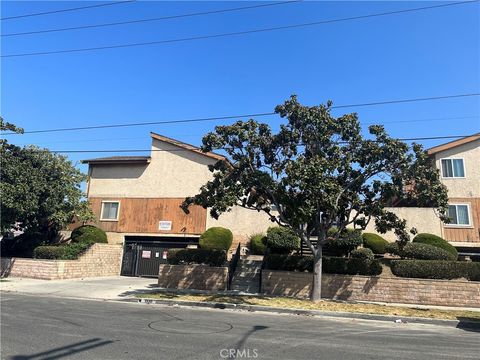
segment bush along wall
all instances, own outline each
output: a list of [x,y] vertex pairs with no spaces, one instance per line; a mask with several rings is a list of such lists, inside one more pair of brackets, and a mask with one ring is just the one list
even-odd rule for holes
[[101,229],[92,225],[83,225],[73,230],[71,234],[71,243],[81,243],[85,242],[98,243],[108,243],[106,232]]
[[[382,268],[380,262],[376,260],[357,258],[327,257],[323,257],[322,262],[322,269],[324,273],[335,274],[362,275],[380,275],[382,272]],[[313,272],[313,257],[308,257],[295,255],[275,254],[269,254],[266,260],[266,268],[270,270],[295,271],[305,272],[303,271]]]
[[[348,256],[351,252],[359,247],[363,243],[362,234],[360,230],[354,229],[347,229],[342,232],[337,240],[333,240],[327,243],[324,247],[324,252],[333,256]],[[333,227],[329,229],[327,236],[332,237],[338,232],[338,228]]]
[[385,248],[390,243],[377,234],[373,233],[363,233],[362,236],[363,242],[363,246],[372,250],[374,254],[385,254],[386,250]]
[[221,227],[212,227],[205,231],[200,237],[199,242],[200,248],[204,249],[217,250],[221,250],[228,251],[232,244],[233,236],[232,232],[228,229]]
[[300,238],[290,229],[282,227],[270,227],[267,231],[266,240],[266,244],[270,251],[275,254],[288,254],[294,251],[298,251],[300,248]]
[[386,251],[391,254],[399,256],[403,258],[423,260],[447,260],[454,261],[458,258],[455,255],[441,248],[426,244],[420,243],[408,243],[404,245],[403,250],[398,243],[389,243],[386,247]]
[[480,263],[471,262],[455,261],[431,260],[395,260],[391,262],[391,269],[393,274],[400,277],[432,279],[452,279],[465,278],[472,281],[480,281]]
[[250,249],[252,254],[255,255],[262,255],[265,253],[266,247],[266,237],[264,234],[258,233],[260,234],[254,234],[250,236]]
[[173,265],[182,265],[197,264],[206,265],[210,266],[217,267],[223,266],[226,262],[226,253],[224,250],[204,249],[172,249],[168,251],[167,263]]
[[413,240],[413,243],[420,243],[430,245],[435,247],[440,248],[452,254],[453,260],[457,260],[458,256],[458,253],[455,247],[440,237],[432,234],[424,233],[417,234]]

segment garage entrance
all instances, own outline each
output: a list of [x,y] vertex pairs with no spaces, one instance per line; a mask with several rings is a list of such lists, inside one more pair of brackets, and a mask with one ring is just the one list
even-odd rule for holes
[[168,250],[175,248],[185,248],[189,245],[198,245],[199,237],[165,237],[131,236],[126,236],[125,240],[122,264],[121,275],[126,276],[151,277],[157,277],[159,272],[159,265],[167,263]]

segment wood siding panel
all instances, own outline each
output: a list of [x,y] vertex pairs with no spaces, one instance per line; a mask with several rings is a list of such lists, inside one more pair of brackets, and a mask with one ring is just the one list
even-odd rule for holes
[[[199,206],[190,206],[190,214],[186,214],[179,208],[184,198],[88,198],[97,220],[96,224],[104,230],[109,232],[138,233],[175,234],[200,234],[204,232],[206,227],[206,210]],[[118,221],[101,221],[100,218],[102,201],[120,201],[119,217]],[[159,221],[172,221],[172,229],[168,231],[159,230]]]
[[473,227],[468,227],[468,228],[444,226],[444,236],[446,240],[454,242],[480,242],[480,198],[450,198],[448,203],[457,204],[470,204],[470,216],[472,223]]

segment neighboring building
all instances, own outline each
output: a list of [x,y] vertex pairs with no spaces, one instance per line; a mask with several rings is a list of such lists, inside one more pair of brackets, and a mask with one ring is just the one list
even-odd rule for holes
[[170,248],[194,246],[198,243],[199,236],[207,229],[214,226],[222,226],[230,229],[234,235],[233,250],[239,242],[245,243],[251,234],[264,231],[272,224],[265,214],[237,207],[230,212],[223,214],[216,220],[210,217],[207,210],[197,206],[192,206],[188,215],[180,209],[180,205],[187,196],[192,196],[198,193],[201,186],[211,179],[212,174],[207,167],[219,160],[226,160],[223,156],[213,153],[203,153],[196,147],[152,132],[151,156],[121,156],[83,160],[89,165],[87,191],[88,199],[97,218],[96,225],[106,231],[109,243],[124,243],[125,247],[123,274],[145,275],[158,270],[158,263],[166,259],[166,250]]
[[456,246],[471,247],[471,246],[480,247],[480,133],[473,135],[428,149],[428,153],[434,161],[436,167],[440,170],[441,180],[448,190],[449,200],[449,216],[451,219],[451,224],[443,224],[442,229],[442,236]]

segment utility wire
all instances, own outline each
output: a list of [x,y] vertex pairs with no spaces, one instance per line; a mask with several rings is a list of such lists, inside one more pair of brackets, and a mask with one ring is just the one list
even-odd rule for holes
[[[172,149],[168,150],[164,149],[116,149],[114,150],[48,150],[54,153],[114,153],[137,152],[170,152],[193,151],[189,149]],[[467,137],[476,135],[480,138],[480,134],[470,134],[468,135],[451,135],[443,136],[425,137],[403,138],[394,138],[394,140],[405,141],[416,141],[448,139],[455,139]],[[199,150],[198,146],[195,150]]]
[[40,16],[57,13],[67,12],[81,10],[85,9],[102,7],[121,4],[137,1],[135,0],[126,0],[124,1],[120,1],[108,3],[93,5],[85,6],[81,7],[71,8],[56,10],[44,12],[28,14],[13,16],[1,18],[2,21],[7,20],[36,16]]
[[3,37],[17,36],[37,34],[68,31],[86,29],[105,27],[133,24],[141,23],[174,19],[215,14],[239,11],[243,10],[282,5],[300,2],[304,0],[296,0],[292,1],[287,1],[240,7],[217,10],[199,12],[168,16],[160,17],[148,18],[126,21],[87,25],[72,27],[58,28],[33,31],[4,34],[0,35]]
[[[166,124],[187,123],[200,122],[218,120],[224,120],[249,117],[261,117],[275,115],[275,112],[262,112],[264,113],[259,113],[236,115],[217,117],[193,118],[189,119],[169,120],[146,122],[131,123],[119,124],[101,125],[81,127],[45,129],[25,131],[23,134],[43,133],[58,132],[71,131],[88,130],[110,128],[128,127],[152,125]],[[440,96],[434,97],[416,98],[392,100],[386,101],[365,103],[361,103],[344,105],[332,106],[331,109],[335,109],[353,107],[362,107],[383,105],[392,104],[417,102],[449,99],[479,96],[480,93],[468,93],[466,94],[460,94]],[[17,133],[9,132],[8,133],[4,133],[1,135],[20,135]]]
[[165,44],[191,41],[226,37],[266,32],[290,29],[313,26],[331,23],[362,19],[404,13],[427,10],[429,9],[460,5],[477,2],[479,0],[475,0],[471,1],[467,1],[436,5],[424,7],[420,7],[402,10],[372,14],[334,19],[305,23],[265,28],[217,34],[197,36],[182,38],[144,42],[124,44],[104,46],[58,50],[21,53],[2,55],[1,58],[6,58],[32,56],[46,55],[66,53],[83,52],[123,48]]

